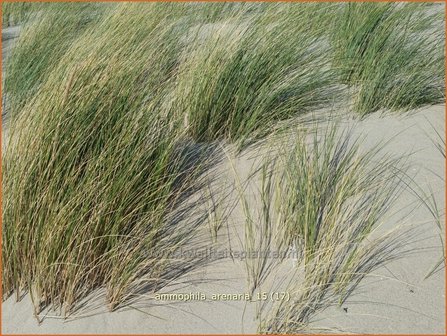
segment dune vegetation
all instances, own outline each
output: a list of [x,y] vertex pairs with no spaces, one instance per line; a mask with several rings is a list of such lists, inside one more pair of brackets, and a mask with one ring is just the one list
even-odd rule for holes
[[[273,285],[272,292],[288,292],[293,297],[289,300],[279,300],[271,304],[264,302],[260,304],[258,314],[258,332],[270,334],[297,334],[309,330],[311,320],[314,315],[330,306],[343,304],[363,278],[383,265],[404,255],[404,247],[409,238],[408,232],[398,227],[386,233],[376,234],[390,214],[390,209],[404,189],[412,185],[408,172],[407,156],[397,157],[386,153],[384,143],[367,150],[362,149],[362,139],[352,135],[352,130],[345,130],[335,123],[296,129],[285,137],[276,138],[267,154],[263,155],[253,174],[253,178],[244,183],[237,177],[237,169],[232,164],[238,198],[243,209],[244,247],[248,254],[258,251],[277,251],[281,257],[277,259],[262,255],[245,259],[248,287],[251,294],[270,285],[280,267],[290,256],[290,248],[293,252],[294,263],[286,282]],[[253,209],[254,201],[259,206]]]
[[39,87],[44,81],[49,73],[76,40],[80,36],[91,26],[100,21],[103,14],[107,11],[107,7],[94,4],[57,3],[46,6],[44,14],[39,16],[33,20],[33,24],[26,26],[21,33],[19,44],[14,50],[5,78],[5,89],[10,100],[9,107],[13,113],[20,108],[35,95]]
[[[292,131],[295,136],[262,167],[261,227],[247,227],[245,238],[252,248],[295,245],[302,253],[299,262],[305,266],[304,281],[292,287],[308,288],[292,304],[273,307],[259,331],[270,333],[291,333],[303,330],[310,314],[324,305],[331,290],[343,301],[365,274],[391,259],[402,242],[392,235],[366,241],[396,197],[403,170],[400,159],[382,157],[377,148],[362,153],[357,142],[334,127],[313,136],[303,124],[299,131],[289,126],[299,124],[302,116],[320,116],[325,111],[348,105],[350,118],[379,111],[400,112],[444,101],[444,21],[437,5],[384,3],[277,3],[75,3],[47,4],[3,3],[3,27],[20,24],[22,32],[4,66],[4,93],[11,119],[8,128],[8,144],[2,154],[2,268],[3,297],[29,292],[34,302],[36,317],[45,306],[60,307],[66,316],[76,311],[76,304],[97,289],[104,289],[110,310],[116,309],[143,291],[155,291],[199,263],[170,258],[178,249],[188,247],[207,225],[214,230],[213,239],[217,241],[220,222],[206,223],[216,206],[210,191],[202,192],[218,159],[214,146],[235,146],[237,153],[281,131]],[[264,280],[271,266],[262,260],[258,265],[246,265],[253,290]],[[244,188],[235,191],[244,200]]]
[[[198,188],[200,181],[199,175],[205,163],[199,163],[191,167],[187,164],[189,154],[184,149],[187,142],[184,132],[173,117],[164,113],[165,91],[169,86],[174,50],[169,43],[176,25],[166,16],[167,10],[161,6],[143,7],[123,6],[99,26],[83,35],[62,58],[50,77],[39,89],[39,93],[20,112],[20,116],[9,130],[13,139],[3,156],[3,224],[4,292],[29,290],[39,306],[39,300],[63,306],[69,312],[77,298],[100,286],[104,286],[112,309],[141,284],[147,287],[152,281],[141,282],[140,276],[161,281],[168,265],[169,253],[194,234],[194,222],[187,227],[170,227],[173,214],[181,206],[182,196]],[[129,23],[125,20],[145,20],[145,33],[140,30],[129,39]],[[148,100],[144,87],[153,87],[154,98]],[[167,255],[163,258],[149,257],[155,251],[163,251]],[[104,58],[104,49],[109,51],[108,57]]]
[[406,241],[405,234],[398,230],[372,238],[372,234],[379,229],[403,187],[401,183],[405,176],[406,167],[405,158],[395,158],[385,153],[381,145],[367,151],[361,150],[361,139],[352,137],[349,131],[341,131],[335,124],[309,132],[297,132],[295,136],[283,143],[275,159],[272,173],[275,177],[273,191],[269,194],[274,210],[276,221],[273,226],[277,231],[275,239],[278,247],[293,246],[298,254],[295,273],[286,290],[293,293],[293,300],[276,302],[266,313],[260,325],[260,332],[293,334],[307,330],[308,324],[315,313],[333,304],[342,304],[362,279],[383,264],[400,256]]
[[443,12],[430,10],[431,4],[407,4],[403,6],[395,3],[376,4],[372,3],[349,3],[340,10],[340,18],[334,25],[332,37],[334,48],[334,62],[340,71],[342,80],[350,85],[354,92],[353,102],[355,111],[364,115],[381,109],[394,110],[409,109],[427,104],[441,102],[445,99],[444,66],[445,53],[444,49],[445,31],[440,29],[444,16]]

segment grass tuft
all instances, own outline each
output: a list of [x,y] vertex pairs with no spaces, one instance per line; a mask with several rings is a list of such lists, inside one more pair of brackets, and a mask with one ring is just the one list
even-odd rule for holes
[[305,330],[315,313],[333,304],[343,302],[355,288],[360,281],[378,267],[396,257],[404,244],[404,237],[396,233],[378,234],[374,231],[380,226],[402,187],[400,182],[405,170],[402,159],[394,159],[384,154],[381,146],[365,151],[360,149],[361,139],[354,139],[348,131],[342,132],[335,126],[328,126],[322,131],[296,133],[281,146],[277,159],[274,200],[275,198],[277,245],[294,247],[298,252],[294,273],[286,290],[292,296],[290,301],[285,300],[275,303],[261,321],[260,331],[264,333],[298,333]]
[[286,120],[329,103],[333,99],[335,90],[334,75],[324,56],[327,52],[327,44],[323,42],[321,28],[315,26],[316,21],[309,18],[313,7],[309,6],[304,7],[271,5],[266,8],[241,5],[241,9],[227,20],[211,25],[199,25],[191,31],[185,58],[180,67],[174,103],[174,107],[185,119],[185,124],[191,136],[199,141],[209,141],[225,139],[240,143],[265,137],[274,127],[278,121]]
[[83,4],[64,3],[60,4],[49,4],[45,6],[23,25],[19,38],[6,64],[5,89],[8,95],[8,107],[13,115],[20,110],[24,104],[33,98],[53,68],[57,66],[58,62],[83,33],[100,21],[102,17],[109,7],[96,4]]
[[430,104],[435,104],[445,101],[445,66],[444,62],[445,36],[443,20],[444,14],[437,4],[359,3],[347,3],[342,5],[331,29],[334,48],[334,62],[340,71],[342,80],[351,85],[354,96],[354,110],[362,115],[380,110],[407,110]]

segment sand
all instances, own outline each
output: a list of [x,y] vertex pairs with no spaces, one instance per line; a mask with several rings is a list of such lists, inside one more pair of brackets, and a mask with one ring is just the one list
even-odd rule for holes
[[[79,316],[63,319],[55,312],[47,312],[39,317],[43,319],[40,324],[34,316],[30,298],[26,294],[18,303],[13,296],[2,303],[2,334],[46,334],[123,333],[127,334],[148,333],[256,333],[258,324],[256,318],[256,304],[245,301],[245,295],[248,291],[244,261],[228,257],[215,261],[180,278],[170,285],[162,289],[161,293],[192,294],[192,300],[183,302],[159,301],[155,293],[146,293],[142,299],[115,312],[108,312],[100,292],[96,293],[87,306],[79,312]],[[445,235],[436,226],[430,213],[423,206],[417,205],[417,198],[409,192],[404,192],[391,212],[396,214],[390,217],[380,230],[385,231],[397,227],[413,230],[414,237],[407,247],[416,252],[381,268],[362,281],[356,292],[341,306],[334,306],[316,314],[311,324],[313,328],[329,328],[327,330],[360,333],[445,334],[445,275],[444,268],[427,279],[423,279],[443,254],[438,234]],[[440,134],[445,134],[445,105],[425,107],[405,117],[390,113],[383,116],[376,114],[357,122],[347,119],[345,127],[354,126],[354,133],[365,136],[365,149],[381,141],[391,140],[385,150],[396,155],[410,154],[411,173],[419,185],[426,191],[432,190],[442,211],[445,203],[445,161],[432,142],[435,137],[431,124]],[[222,249],[240,250],[243,239],[243,220],[241,206],[237,205],[221,232]],[[242,179],[246,178],[255,162],[252,151],[236,159],[236,169]],[[3,60],[6,59],[19,27],[3,29]],[[288,276],[293,269],[293,260],[287,260],[277,271],[277,281]],[[223,162],[219,170],[220,174],[231,182],[234,178],[229,162]],[[213,295],[221,295],[213,301]],[[3,124],[3,139],[6,128]]]

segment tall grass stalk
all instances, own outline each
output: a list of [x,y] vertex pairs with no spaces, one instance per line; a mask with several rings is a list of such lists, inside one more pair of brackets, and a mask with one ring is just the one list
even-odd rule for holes
[[[273,205],[272,198],[274,189],[273,174],[271,168],[275,165],[273,161],[261,165],[261,167],[250,173],[249,179],[244,183],[240,180],[234,163],[230,158],[230,162],[235,179],[235,189],[238,195],[238,200],[242,208],[243,216],[243,239],[240,239],[241,245],[245,254],[244,263],[247,276],[247,286],[249,293],[254,294],[256,290],[259,290],[271,273],[279,264],[277,258],[271,258],[272,252],[277,252],[276,225],[272,207]],[[259,186],[252,186],[255,190],[249,189],[255,176],[260,176]],[[253,200],[249,195],[255,195]],[[259,207],[255,205],[259,203]]]

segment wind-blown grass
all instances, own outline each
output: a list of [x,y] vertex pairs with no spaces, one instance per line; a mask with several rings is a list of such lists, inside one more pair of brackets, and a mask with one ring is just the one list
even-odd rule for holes
[[255,7],[258,11],[251,12],[254,6],[244,6],[230,18],[213,26],[197,26],[191,35],[185,58],[180,67],[177,87],[174,93],[174,107],[185,119],[185,124],[191,136],[200,141],[223,139],[242,142],[260,138],[271,132],[278,121],[286,120],[329,103],[334,98],[335,86],[333,73],[324,56],[327,51],[327,45],[322,38],[322,27],[315,27],[316,21],[309,18],[313,7],[286,6],[272,5],[265,9]]
[[102,16],[110,7],[103,4],[83,4],[64,3],[60,4],[47,4],[28,22],[23,26],[20,36],[6,65],[5,90],[8,94],[8,107],[13,115],[17,111],[30,99],[35,95],[39,88],[53,68],[57,66],[58,62],[76,40],[90,27],[99,22]]
[[436,4],[358,3],[345,3],[340,8],[330,32],[334,47],[334,62],[341,73],[342,80],[352,85],[354,97],[354,109],[362,115],[383,109],[398,110],[409,110],[423,105],[438,103],[444,101],[445,86],[444,81],[445,74],[444,55],[445,37],[443,20],[444,14]]
[[[301,114],[344,100],[346,83],[355,92],[355,107],[361,114],[384,108],[405,109],[442,100],[443,61],[439,67],[443,35],[435,30],[436,15],[423,17],[428,21],[417,19],[421,6],[382,4],[206,4],[57,4],[44,6],[27,22],[6,68],[5,87],[14,115],[9,132],[10,141],[3,157],[3,293],[30,291],[38,314],[41,306],[56,305],[71,313],[79,300],[98,288],[105,288],[111,310],[146,288],[155,290],[184,267],[169,257],[195,235],[202,218],[186,223],[179,221],[193,210],[184,203],[187,196],[202,186],[201,174],[209,162],[188,165],[187,145],[229,140],[241,147],[267,136],[281,124],[287,124]],[[281,237],[279,244],[300,248],[305,275],[298,301],[278,304],[261,330],[268,332],[294,332],[302,329],[314,310],[322,308],[329,291],[343,299],[366,273],[391,257],[398,242],[389,236],[369,243],[368,238],[394,199],[397,173],[393,159],[379,159],[375,150],[364,154],[345,137],[339,143],[332,130],[308,144],[300,134],[287,153],[281,153],[279,180],[264,166],[261,193],[262,208],[259,226],[247,216],[246,237],[249,249],[271,247],[274,240],[261,240],[271,235],[275,222]],[[271,266],[264,259],[247,264],[252,292],[265,278]],[[223,215],[207,211],[212,239],[217,241]],[[332,15],[346,23],[335,32],[329,31]],[[273,194],[276,199],[277,221],[271,222]],[[211,209],[218,207],[209,193]],[[162,250],[163,257],[152,257]]]
[[[164,278],[171,267],[180,268],[169,256],[195,234],[198,221],[188,211],[190,222],[182,226],[177,218],[189,209],[181,205],[185,196],[199,187],[202,164],[197,163],[186,170],[185,137],[173,118],[163,112],[165,91],[168,86],[177,42],[172,33],[177,27],[170,6],[155,4],[144,6],[126,4],[120,6],[100,25],[85,35],[71,47],[40,89],[32,104],[27,104],[10,129],[11,140],[3,157],[3,293],[30,291],[38,315],[41,306],[51,305],[64,308],[65,313],[70,313],[78,300],[96,288],[105,287],[109,306],[113,309],[143,288],[155,288],[169,279]],[[143,25],[135,31],[129,31],[136,21]],[[147,97],[147,87],[151,88],[153,96]]]
[[[430,277],[441,269],[445,267],[446,253],[444,238],[444,234],[445,226],[442,218],[444,213],[445,216],[445,208],[443,212],[439,207],[438,202],[436,201],[433,190],[430,190],[430,193],[426,193],[422,188],[416,186],[414,192],[416,196],[420,199],[432,216],[439,232],[438,234],[441,245],[441,256],[434,266],[430,270],[425,277],[426,279]],[[431,130],[434,134],[430,138],[432,142],[435,146],[437,148],[438,152],[445,160],[446,156],[446,141],[444,136],[439,132],[436,129],[434,125],[430,124]],[[445,186],[445,180],[443,176],[438,176],[443,184]],[[445,129],[442,133],[445,134]]]
[[[347,97],[352,96],[355,111],[363,114],[385,109],[406,110],[423,105],[444,101],[444,36],[441,11],[435,5],[419,4],[368,3],[356,4],[262,4],[227,3],[223,4],[179,4],[171,6],[172,10],[182,13],[170,19],[182,21],[181,28],[175,31],[181,51],[176,57],[176,68],[170,74],[172,81],[172,93],[165,99],[171,114],[181,115],[189,135],[197,141],[229,140],[240,145],[265,137],[282,121],[287,121],[306,112],[344,102]],[[12,110],[18,110],[37,93],[38,88],[68,49],[89,29],[101,28],[101,19],[115,4],[49,4],[42,5],[25,28],[15,48],[6,72],[5,90]],[[144,30],[141,23],[135,22],[132,31]],[[346,84],[353,95],[346,95]]]

